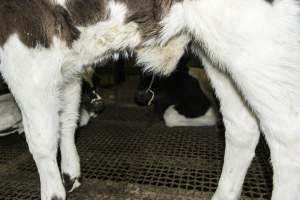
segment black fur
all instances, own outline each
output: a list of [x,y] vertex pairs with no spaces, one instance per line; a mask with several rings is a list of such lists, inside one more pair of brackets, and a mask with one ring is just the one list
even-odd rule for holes
[[70,191],[72,188],[76,180],[81,183],[82,182],[82,178],[81,177],[73,179],[72,180],[69,174],[67,174],[63,173],[64,186],[65,186],[66,191]]
[[271,4],[276,0],[264,0],[267,2]]
[[[192,118],[201,116],[205,114],[211,105],[210,100],[205,95],[201,89],[198,80],[197,80],[189,75],[188,70],[189,70],[186,66],[190,56],[185,55],[181,60],[176,71],[169,77],[164,81],[164,91],[168,94],[169,98],[174,100],[175,105],[175,109],[181,114],[188,118]],[[201,66],[200,62],[197,66]]]
[[63,198],[60,198],[55,195],[56,196],[51,197],[51,200],[63,200]]
[[[29,47],[36,47],[38,44],[48,48],[51,45],[53,36],[57,35],[62,39],[66,41],[69,46],[71,46],[73,41],[79,37],[79,32],[75,26],[88,26],[109,18],[108,2],[111,0],[68,0],[66,3],[66,10],[60,6],[54,5],[52,1],[48,0],[29,0],[25,1],[15,0],[1,0],[0,7],[0,22],[1,26],[0,33],[0,47],[4,44],[10,35],[14,33],[18,34],[22,42]],[[160,21],[168,12],[173,4],[184,0],[114,0],[118,2],[124,3],[128,6],[127,21],[128,22],[132,21],[137,23],[142,36],[145,38],[149,38],[158,36],[161,29]]]
[[[189,69],[187,66],[187,62],[193,60],[190,54],[186,54],[180,61],[176,70],[176,71],[166,78],[163,77],[155,79],[154,83],[151,88],[155,92],[154,107],[156,112],[162,115],[167,107],[171,105],[175,104],[175,108],[180,114],[185,116],[189,118],[199,117],[205,114],[212,104],[210,99],[206,96],[200,87],[199,81],[192,77],[189,73]],[[151,93],[146,91],[150,83],[152,78],[152,74],[142,74],[135,97],[136,103],[140,105],[147,105],[152,96]],[[199,62],[199,59],[195,59],[193,66],[199,66],[203,65]]]
[[41,45],[47,48],[51,45],[53,36],[55,35],[59,37],[66,42],[70,46],[74,40],[78,39],[79,35],[79,31],[75,27],[70,19],[68,12],[62,7],[53,5],[49,0],[32,0],[28,1],[12,0],[1,0],[0,5],[0,22],[1,26],[0,33],[0,45],[2,47],[9,37],[13,34],[17,34],[22,42],[29,47],[36,47],[37,45]]
[[55,32],[55,17],[53,14],[53,6],[46,0],[33,0],[29,3],[28,1],[10,0],[1,0],[0,7],[0,22],[1,26],[0,33],[0,47],[4,44],[10,35],[14,33],[18,34],[22,42],[26,45],[30,47],[35,47],[38,43],[46,47],[49,47],[51,43],[51,39]]
[[68,0],[66,4],[68,10],[70,14],[72,19],[76,25],[85,26],[91,25],[96,23],[107,18],[109,13],[108,14],[107,8],[108,0]]

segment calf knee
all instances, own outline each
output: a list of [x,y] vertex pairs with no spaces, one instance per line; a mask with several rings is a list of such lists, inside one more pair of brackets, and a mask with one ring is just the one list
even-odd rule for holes
[[249,148],[253,150],[255,147],[259,138],[259,129],[257,121],[255,117],[250,113],[239,113],[241,114],[231,115],[227,115],[223,116],[223,120],[226,128],[226,142],[231,142],[232,144],[241,148]]

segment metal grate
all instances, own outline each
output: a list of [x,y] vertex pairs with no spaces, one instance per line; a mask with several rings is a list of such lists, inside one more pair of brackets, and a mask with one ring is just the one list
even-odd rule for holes
[[[87,127],[79,130],[77,144],[81,158],[84,181],[83,189],[72,195],[70,199],[91,199],[90,196],[82,197],[84,195],[98,193],[98,197],[92,199],[121,199],[122,195],[131,195],[132,199],[143,199],[131,193],[133,188],[143,193],[151,191],[154,196],[166,195],[173,199],[181,196],[175,195],[180,190],[182,199],[187,199],[200,196],[204,198],[215,191],[221,171],[224,148],[224,141],[223,134],[217,132],[215,128],[167,128],[160,122],[153,120],[145,120],[151,110],[134,108],[112,108],[108,107],[101,117],[95,120]],[[13,144],[4,144],[0,140],[0,175],[1,179],[0,186],[0,199],[7,200],[39,199],[39,188],[37,171],[23,139]],[[268,161],[268,151],[263,143],[259,147],[257,155],[249,171],[244,185],[243,196],[253,199],[270,199],[271,171]],[[120,192],[119,197],[115,197],[118,190]],[[117,115],[111,110],[118,110]],[[127,191],[129,186],[131,192]],[[107,198],[102,197],[103,193]]]
[[[220,176],[223,161],[224,147],[224,132],[213,128],[168,128],[163,125],[152,112],[152,108],[138,108],[132,103],[136,79],[128,84],[113,90],[106,89],[102,94],[108,101],[106,110],[88,126],[78,131],[77,145],[81,158],[82,169],[84,180],[82,187],[76,192],[69,196],[68,200],[197,200],[208,200],[217,187],[217,183]],[[0,138],[0,200],[39,200],[39,180],[35,165],[29,152],[24,138],[20,137],[12,138]],[[267,145],[262,140],[257,150],[257,155],[248,171],[242,194],[242,200],[257,199],[261,200],[270,199],[272,170],[269,164],[269,157]]]

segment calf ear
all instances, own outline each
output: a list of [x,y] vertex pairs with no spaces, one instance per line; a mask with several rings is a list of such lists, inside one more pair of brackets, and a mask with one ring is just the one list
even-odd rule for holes
[[80,35],[80,32],[76,27],[67,10],[65,9],[61,6],[56,6],[55,8],[56,26],[56,31],[59,36],[64,40],[67,42],[68,46],[71,46],[73,42],[73,41],[78,39]]
[[136,51],[137,55],[137,63],[143,66],[144,66],[144,71],[149,71],[162,75],[169,75],[175,70],[178,63],[180,59],[183,55],[188,44],[189,44],[190,38],[188,35],[182,35],[184,34],[173,37],[168,43],[167,43],[162,46],[158,45],[152,46],[145,46],[141,48],[140,48]]

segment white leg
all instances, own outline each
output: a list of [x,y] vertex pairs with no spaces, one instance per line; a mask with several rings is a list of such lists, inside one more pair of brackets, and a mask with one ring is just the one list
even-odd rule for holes
[[[295,131],[290,129],[285,126],[285,131],[281,128],[276,130],[282,129],[280,132],[276,133],[273,131],[268,131],[264,129],[266,136],[268,133],[267,139],[271,152],[271,159],[274,173],[273,178],[273,187],[272,200],[300,200],[300,157],[299,159],[300,151],[300,142],[299,136],[295,137],[294,139],[290,138],[286,138],[286,133],[291,133]],[[274,134],[280,134],[285,135],[281,138],[277,138],[269,135]],[[300,133],[300,128],[295,132]]]
[[41,185],[41,200],[64,200],[66,195],[62,182],[57,162],[57,154],[59,130],[59,107],[58,88],[50,84],[38,84],[36,85],[31,77],[22,77],[21,84],[16,85],[11,83],[9,78],[8,83],[15,97],[22,112],[24,126],[26,138],[30,151],[32,154],[39,173]]
[[[39,173],[41,186],[41,200],[64,200],[66,197],[65,191],[62,182],[57,162],[58,129],[58,114],[50,111],[50,109],[46,109],[41,107],[36,110],[37,111],[29,112],[30,106],[22,105],[21,108],[22,109],[23,121],[27,143],[35,161]],[[18,100],[22,102],[21,98]]]
[[61,154],[61,168],[63,176],[64,183],[67,191],[72,191],[76,188],[80,186],[80,162],[78,153],[75,144],[75,132],[77,125],[80,100],[81,90],[81,82],[80,78],[75,78],[71,81],[68,81],[65,85],[63,89],[63,108],[60,116],[61,124],[60,148]]
[[[244,71],[251,70],[252,77],[246,73],[241,75],[242,70],[232,70],[232,74],[236,82],[247,101],[255,112],[260,122],[261,127],[271,151],[271,159],[274,173],[273,180],[273,189],[272,200],[300,200],[300,194],[300,121],[300,86],[299,82],[300,78],[300,71],[297,69],[298,65],[292,66],[284,66],[265,65],[263,69],[262,66],[256,68],[244,66]],[[274,64],[274,58],[271,58]]]
[[61,60],[59,51],[40,48],[36,49],[30,49],[23,45],[16,35],[9,39],[1,53],[1,65],[0,69],[3,76],[7,82],[20,108],[22,113],[26,139],[39,173],[41,186],[41,200],[65,200],[66,196],[57,162],[57,152],[59,136],[59,111],[60,107],[59,96],[59,88],[61,82],[60,69]]
[[204,62],[208,75],[211,80],[213,86],[220,101],[222,115],[226,130],[225,136],[226,140],[226,144],[224,161],[222,173],[217,190],[212,199],[215,200],[235,200],[239,199],[245,175],[250,164],[255,154],[255,149],[259,139],[259,130],[257,122],[253,115],[245,105],[229,78],[217,69],[213,67],[208,63]]

